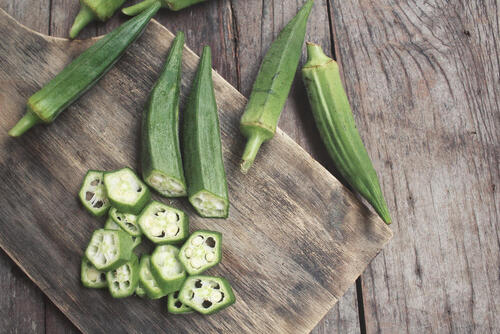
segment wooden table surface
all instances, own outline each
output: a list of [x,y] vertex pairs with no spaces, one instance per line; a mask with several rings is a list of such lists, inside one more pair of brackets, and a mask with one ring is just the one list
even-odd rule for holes
[[[346,87],[360,132],[380,177],[383,190],[392,213],[394,237],[385,250],[377,256],[357,282],[317,326],[313,333],[405,332],[418,333],[491,333],[500,329],[500,240],[499,231],[500,201],[499,197],[500,179],[500,46],[499,25],[500,7],[498,1],[437,0],[423,1],[364,0],[344,1],[317,0],[310,18],[307,39],[319,43],[340,62]],[[213,0],[177,13],[162,11],[155,18],[172,31],[183,30],[189,47],[199,54],[204,43],[212,46],[216,71],[248,97],[262,56],[277,33],[296,12],[303,1],[289,0],[250,1],[240,0]],[[2,251],[0,255],[0,328],[2,333],[71,333],[77,331]],[[0,0],[0,6],[22,23],[44,34],[65,37],[79,6],[77,0]],[[316,132],[302,84],[297,77],[279,126],[335,174]],[[91,25],[81,34],[82,38],[105,33],[125,20],[124,16],[118,14],[107,23]]]

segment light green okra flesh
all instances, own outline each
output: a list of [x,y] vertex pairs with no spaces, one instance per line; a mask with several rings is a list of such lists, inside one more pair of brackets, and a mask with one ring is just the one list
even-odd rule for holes
[[224,218],[228,216],[229,205],[226,175],[223,161],[218,113],[212,79],[211,56],[210,47],[205,47],[203,52],[184,115],[183,154],[189,200],[198,213],[202,217]]
[[152,91],[147,108],[144,112],[142,126],[142,146],[141,155],[143,180],[164,197],[179,197],[187,194],[180,150],[179,135],[179,110],[182,55],[184,40],[184,34],[179,32],[173,43],[161,75]]
[[308,18],[313,4],[313,0],[308,0],[293,19],[286,25],[272,44],[264,57],[244,113],[240,122],[240,129],[242,133],[248,140],[241,162],[241,169],[245,174],[252,165],[262,143],[269,140],[274,136],[279,119],[287,98],[297,69],[302,51]]
[[308,42],[308,61],[304,66],[302,70],[303,79],[306,87],[314,118],[322,139],[337,169],[345,180],[371,204],[375,210],[387,224],[391,224],[391,217],[381,190],[376,172],[357,129],[348,99],[342,84],[338,66],[336,62],[324,54],[320,46]]

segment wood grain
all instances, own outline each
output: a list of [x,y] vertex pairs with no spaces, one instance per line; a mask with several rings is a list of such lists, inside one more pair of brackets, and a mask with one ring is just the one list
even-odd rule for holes
[[[89,43],[49,38],[20,29],[2,10],[0,56],[2,61],[1,78],[9,91],[2,91],[1,104],[10,112],[1,114],[1,190],[10,195],[2,197],[1,214],[10,223],[0,225],[0,244],[61,310],[83,331],[159,331],[175,328],[186,332],[198,330],[232,332],[242,331],[263,332],[309,332],[354,281],[374,255],[378,253],[391,236],[390,230],[354,198],[340,183],[281,131],[263,150],[254,172],[246,176],[239,174],[237,166],[243,143],[238,130],[238,120],[246,100],[216,73],[214,79],[220,112],[224,154],[232,203],[230,217],[227,221],[198,220],[185,201],[174,203],[191,214],[193,228],[214,228],[225,234],[224,262],[211,273],[225,275],[233,284],[239,298],[234,307],[216,316],[166,317],[159,304],[136,299],[112,300],[105,293],[83,289],[77,280],[79,259],[93,229],[101,224],[84,213],[75,198],[83,173],[89,168],[111,169],[124,165],[136,166],[139,120],[149,89],[157,76],[173,35],[155,22],[151,23],[146,32],[117,65],[94,88],[59,117],[55,123],[47,127],[40,126],[18,140],[7,139],[6,131],[23,112],[25,99],[56,73]],[[183,97],[188,88],[198,58],[186,48],[184,60]]]
[[347,93],[354,108],[357,124],[377,169],[382,175],[383,186],[394,220],[395,238],[384,253],[373,262],[363,276],[363,295],[368,333],[392,333],[396,332],[423,333],[497,333],[500,326],[500,275],[499,207],[500,111],[499,59],[500,53],[499,18],[500,10],[498,1],[371,1],[334,1],[332,8],[338,56],[342,65]]

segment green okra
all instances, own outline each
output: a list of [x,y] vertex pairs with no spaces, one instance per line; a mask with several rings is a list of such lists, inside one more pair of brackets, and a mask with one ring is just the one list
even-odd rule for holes
[[181,288],[179,295],[179,300],[185,305],[202,314],[206,315],[215,313],[233,304],[236,299],[232,289],[228,281],[221,277],[216,277],[200,275],[195,275],[187,278]]
[[125,263],[119,267],[108,271],[106,274],[107,284],[108,282],[108,288],[113,298],[123,298],[128,297],[134,294],[138,285],[139,281],[139,265],[137,256],[132,252],[130,260]]
[[121,10],[123,13],[127,15],[133,16],[138,14],[145,10],[151,6],[155,3],[160,3],[162,8],[166,8],[173,11],[178,11],[185,8],[201,2],[208,1],[206,0],[145,0],[132,6],[127,7]]
[[130,260],[132,253],[132,237],[125,232],[120,230],[113,230],[99,229],[94,231],[88,246],[85,252],[85,256],[94,266],[98,271],[107,271],[115,269]]
[[69,34],[70,38],[75,38],[78,34],[86,25],[95,20],[98,20],[103,22],[109,19],[115,12],[118,9],[122,6],[125,0],[80,0],[80,10],[76,17]]
[[[134,215],[138,215],[146,204],[150,200],[151,196],[149,189],[137,176],[130,168],[126,167],[121,169],[104,173],[104,184],[108,198],[112,206],[122,213],[129,213]],[[118,223],[121,223],[117,220],[114,220]]]
[[189,275],[198,275],[221,262],[222,254],[222,234],[215,231],[199,230],[192,233],[181,248],[178,257],[179,260],[182,264]]
[[167,309],[169,313],[176,314],[181,314],[192,313],[193,309],[188,306],[184,305],[179,299],[179,291],[175,291],[177,292],[170,293],[167,298]]
[[50,123],[74,101],[84,93],[102,77],[116,62],[128,47],[142,32],[150,20],[160,8],[160,4],[156,3],[141,14],[129,20],[99,40],[68,65],[55,77],[40,90],[29,98],[27,104],[27,112],[9,132],[9,136],[18,137],[38,123]]
[[[113,230],[119,230],[124,231],[121,226],[116,223],[111,217],[108,217],[105,223],[104,228],[104,229]],[[141,244],[142,240],[142,238],[139,234],[139,236],[131,236],[132,238],[132,249],[134,249]]]
[[104,172],[100,171],[93,170],[89,170],[85,176],[83,183],[79,192],[79,197],[83,205],[92,215],[97,216],[101,216],[105,214],[110,207],[109,199],[107,197],[104,186],[103,180],[104,176]]
[[162,290],[166,294],[177,291],[179,290],[187,275],[184,268],[177,258],[179,251],[177,247],[170,245],[161,245],[156,247],[151,256],[151,272]]
[[179,197],[187,194],[179,141],[179,110],[182,55],[184,40],[184,32],[179,32],[174,40],[162,73],[151,93],[147,109],[143,112],[142,131],[142,146],[141,155],[143,180],[160,194],[166,197]]
[[151,257],[148,255],[142,255],[140,263],[139,275],[140,283],[144,290],[146,295],[150,299],[157,299],[165,296],[166,294],[160,286],[158,282],[151,272]]
[[141,236],[142,232],[137,222],[138,217],[136,215],[124,213],[119,212],[117,209],[112,207],[109,212],[109,215],[112,219],[119,227],[132,236]]
[[278,121],[289,93],[301,55],[309,14],[313,5],[313,0],[308,0],[294,18],[286,25],[272,44],[264,57],[245,110],[240,122],[240,129],[242,133],[248,140],[241,161],[241,170],[244,174],[250,169],[262,143],[271,139],[275,134]]
[[140,280],[139,283],[136,288],[135,293],[138,297],[142,298],[146,297],[146,292],[143,287]]
[[337,63],[332,59],[326,56],[320,46],[309,42],[307,46],[308,60],[302,70],[303,79],[306,87],[314,118],[321,137],[334,163],[335,167],[346,181],[369,202],[380,216],[387,224],[391,224],[391,217],[381,190],[377,175],[357,129],[348,99],[343,87]]
[[188,188],[188,199],[201,217],[227,218],[229,209],[229,204],[226,175],[223,162],[218,113],[212,78],[211,57],[210,47],[205,46],[200,61],[199,67],[193,83],[184,114],[183,153],[185,174]]
[[166,205],[160,202],[155,201],[151,201],[144,209],[141,213],[138,219],[138,224],[146,237],[154,243],[159,244],[178,244],[185,240],[189,234],[189,217],[182,211]]
[[106,276],[106,272],[104,271],[97,270],[93,264],[83,255],[81,266],[81,281],[84,286],[88,288],[103,288],[107,286]]

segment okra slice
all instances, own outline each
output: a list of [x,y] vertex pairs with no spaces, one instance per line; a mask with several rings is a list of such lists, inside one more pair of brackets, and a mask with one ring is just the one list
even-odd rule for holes
[[97,270],[93,264],[83,255],[81,266],[81,281],[84,286],[88,288],[103,288],[107,286],[106,275],[104,271]]
[[143,287],[140,280],[139,279],[139,283],[136,288],[135,293],[138,297],[142,298],[146,297],[146,292]]
[[92,264],[100,271],[106,271],[115,269],[130,260],[132,253],[132,248],[133,242],[131,236],[121,230],[113,230],[99,229],[94,231],[89,244],[85,252],[85,255]]
[[[104,228],[104,229],[115,230],[124,230],[110,217],[109,216],[105,223]],[[142,237],[140,236],[132,236],[131,235],[133,244],[132,245],[132,249],[135,249],[142,241]]]
[[182,242],[188,237],[189,229],[188,216],[182,211],[171,207],[156,201],[152,201],[143,211],[139,217],[138,224],[143,233],[153,242],[159,244],[173,244]]
[[164,293],[168,294],[179,290],[186,277],[186,272],[177,258],[179,251],[177,247],[170,245],[160,245],[162,246],[157,246],[151,256],[151,271],[156,280]]
[[179,300],[187,306],[200,313],[205,315],[212,314],[225,308],[231,305],[235,302],[235,297],[231,287],[228,281],[221,277],[216,277],[200,275],[188,277],[181,288],[179,295]]
[[221,250],[222,240],[222,236],[219,232],[203,230],[200,230],[193,233],[184,244],[181,248],[178,257],[180,261],[189,275],[197,275],[218,264],[221,260],[222,254]]
[[165,296],[166,295],[151,272],[151,257],[148,255],[144,255],[141,257],[139,275],[140,283],[144,290],[146,295],[151,299],[157,299]]
[[150,192],[148,188],[137,176],[130,168],[126,167],[119,170],[104,173],[104,184],[108,198],[112,206],[123,213],[139,214],[145,205],[150,199]]
[[109,212],[109,215],[113,220],[116,223],[126,232],[132,236],[139,236],[143,234],[137,223],[138,216],[134,215],[135,214],[123,213],[119,212],[116,208],[112,207]]
[[104,176],[104,172],[100,171],[93,170],[89,170],[86,175],[84,179],[79,193],[79,197],[83,205],[92,215],[97,216],[101,216],[105,214],[109,208],[110,204],[108,199],[106,193],[103,181]]
[[183,304],[179,299],[179,290],[168,295],[167,302],[167,309],[169,313],[176,314],[182,314],[189,313],[193,312],[192,308]]
[[108,283],[109,291],[113,298],[124,298],[130,296],[135,292],[139,282],[139,262],[137,257],[133,252],[130,259],[130,260],[116,269],[113,269],[107,272],[106,277]]

